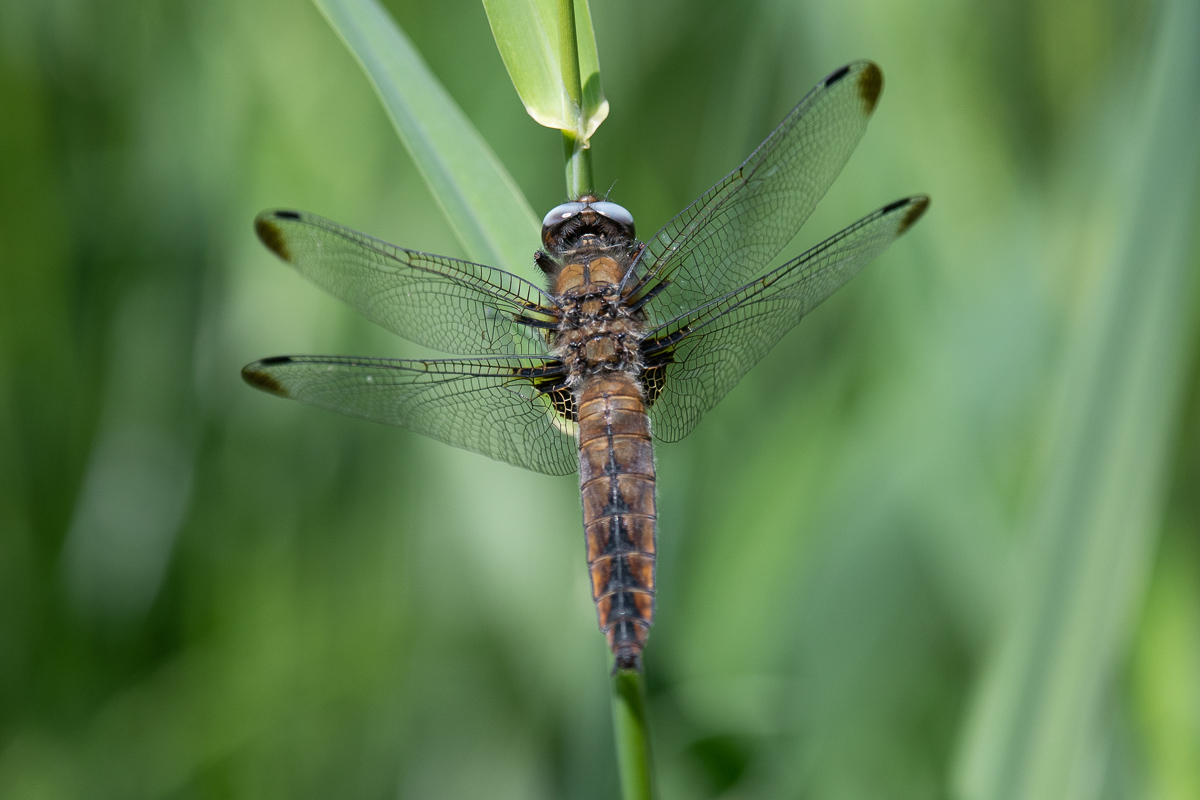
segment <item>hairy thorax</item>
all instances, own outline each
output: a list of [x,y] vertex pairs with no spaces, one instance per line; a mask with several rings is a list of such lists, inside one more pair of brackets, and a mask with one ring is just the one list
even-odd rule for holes
[[618,287],[630,262],[622,248],[578,249],[561,255],[563,266],[554,277],[554,290],[563,315],[554,342],[553,352],[568,368],[568,386],[577,390],[588,377],[622,372],[635,380],[641,369],[639,345],[644,335],[644,326],[640,315],[630,311],[621,300]]

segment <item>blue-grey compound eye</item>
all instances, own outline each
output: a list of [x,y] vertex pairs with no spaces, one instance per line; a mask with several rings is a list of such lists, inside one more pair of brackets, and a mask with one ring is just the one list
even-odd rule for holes
[[632,230],[634,226],[634,221],[630,212],[618,204],[606,201],[597,201],[590,204],[592,209],[607,218],[619,224]]
[[555,207],[544,217],[543,224],[543,230],[547,229],[581,212],[585,208],[585,203],[575,202],[570,202]]

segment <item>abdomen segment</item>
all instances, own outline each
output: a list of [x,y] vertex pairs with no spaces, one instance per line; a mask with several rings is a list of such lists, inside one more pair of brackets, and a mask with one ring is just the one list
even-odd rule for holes
[[641,655],[654,612],[656,527],[654,464],[648,417],[637,385],[626,375],[619,373],[586,380],[578,399],[581,492],[589,571],[600,624],[620,669],[641,669]]

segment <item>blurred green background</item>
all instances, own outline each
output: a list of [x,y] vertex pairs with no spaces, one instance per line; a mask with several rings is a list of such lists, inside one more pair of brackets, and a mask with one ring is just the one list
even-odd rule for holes
[[[660,597],[646,667],[662,796],[672,798],[1200,798],[1200,403],[1198,399],[1196,185],[1200,34],[1195,3],[1103,0],[756,0],[752,2],[595,0],[593,13],[610,116],[593,141],[597,179],[649,234],[740,161],[821,76],[854,57],[881,63],[887,87],[865,140],[791,252],[908,193],[932,194],[931,213],[883,257],[788,336],[683,443],[659,447]],[[242,384],[237,370],[252,359],[289,352],[405,356],[416,352],[307,284],[257,243],[249,223],[263,207],[300,207],[411,248],[462,255],[353,58],[307,0],[6,0],[0,7],[0,798],[612,798],[618,794],[608,708],[608,658],[588,594],[575,479],[538,476],[418,437],[274,399]],[[386,5],[540,213],[564,199],[560,136],[526,117],[475,0]]]

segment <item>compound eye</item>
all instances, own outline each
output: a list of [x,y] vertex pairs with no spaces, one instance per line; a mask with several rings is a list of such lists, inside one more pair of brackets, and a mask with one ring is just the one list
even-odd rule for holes
[[581,212],[585,207],[584,203],[576,202],[572,202],[559,205],[554,208],[544,217],[543,224],[543,230],[546,230]]
[[603,216],[632,231],[634,227],[634,221],[630,212],[618,204],[606,201],[598,201],[591,203],[591,208]]

